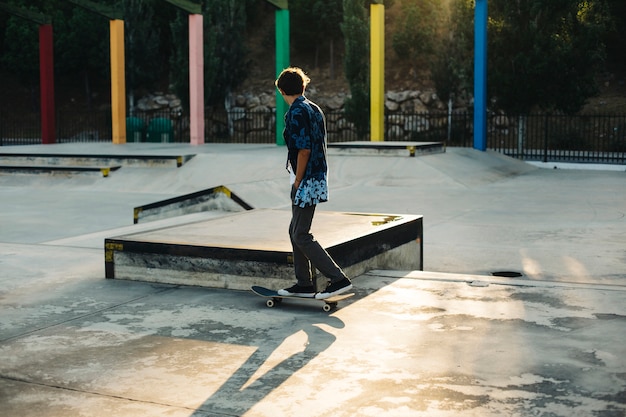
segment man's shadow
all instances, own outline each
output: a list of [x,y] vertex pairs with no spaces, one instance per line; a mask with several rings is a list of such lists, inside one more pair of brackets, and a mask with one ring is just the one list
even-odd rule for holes
[[[290,377],[331,346],[336,339],[334,335],[320,328],[319,324],[326,325],[339,329],[344,328],[345,324],[338,318],[331,316],[313,316],[304,314],[303,316],[294,318],[294,331],[284,338],[267,338],[267,343],[261,343],[257,350],[228,378],[220,388],[199,407],[195,411],[191,416],[200,417],[206,417],[215,413],[221,413],[227,415],[243,415],[275,389],[279,387]],[[279,348],[296,352],[274,364],[274,362],[281,353],[275,354]]]

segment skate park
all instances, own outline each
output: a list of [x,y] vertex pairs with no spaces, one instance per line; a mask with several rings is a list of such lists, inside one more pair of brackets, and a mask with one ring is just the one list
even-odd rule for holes
[[[456,148],[423,156],[330,154],[331,196],[318,213],[363,213],[419,216],[423,221],[423,268],[382,267],[354,275],[355,295],[327,314],[315,303],[291,303],[267,309],[263,299],[246,290],[106,278],[105,240],[245,214],[248,210],[233,212],[233,195],[257,211],[278,212],[289,209],[288,178],[284,170],[285,149],[273,145],[75,144],[2,148],[4,153],[191,155],[182,163],[129,163],[103,177],[101,172],[2,173],[0,181],[2,223],[0,264],[2,268],[0,401],[7,415],[33,416],[90,415],[262,416],[287,415],[478,415],[624,415],[624,294],[624,220],[626,187],[623,167],[606,167],[602,170],[542,168],[492,152]],[[135,220],[134,209],[220,186],[230,190],[231,198],[220,196],[201,212]],[[273,238],[288,240],[285,221],[279,214]]]
[[[364,155],[356,151],[330,155],[331,200],[320,207],[314,227],[324,246],[344,246],[342,232],[350,222],[358,237],[373,236],[363,258],[349,259],[358,244],[345,251],[356,295],[328,314],[310,302],[266,308],[264,300],[245,289],[272,270],[270,287],[286,281],[289,201],[284,148],[273,145],[203,144],[203,97],[191,94],[191,144],[125,144],[125,92],[117,79],[123,79],[121,20],[111,21],[111,50],[113,143],[54,144],[53,94],[42,95],[42,115],[49,115],[41,136],[45,146],[4,147],[0,183],[0,406],[5,416],[458,416],[623,416],[626,411],[625,286],[625,167],[539,167],[482,149],[454,148],[428,155]],[[371,232],[395,227],[397,218],[419,224],[393,248],[394,232],[383,239]],[[190,50],[202,35],[198,11],[190,11]],[[486,95],[476,94],[476,108],[485,107]],[[202,78],[191,73],[192,94]],[[277,69],[290,62],[277,52]],[[277,11],[277,29],[289,15]],[[201,200],[193,210],[179,203]],[[385,94],[382,83],[372,90]],[[220,276],[220,266],[230,271]]]

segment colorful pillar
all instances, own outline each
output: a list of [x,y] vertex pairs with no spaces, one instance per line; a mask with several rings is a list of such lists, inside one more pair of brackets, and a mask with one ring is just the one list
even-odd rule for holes
[[163,0],[190,14],[188,20],[189,28],[189,81],[190,101],[189,105],[190,113],[190,143],[196,145],[203,144],[205,140],[204,135],[205,124],[204,113],[204,63],[203,40],[203,24],[202,5],[194,0]]
[[50,17],[39,13],[16,6],[0,2],[0,10],[6,11],[10,14],[24,19],[39,25],[39,47],[40,69],[40,100],[41,122],[41,135],[43,144],[52,144],[56,142],[55,111],[54,88],[53,29]]
[[[282,70],[290,66],[290,52],[289,48],[290,42],[289,9],[277,9],[275,13],[275,39],[276,61],[276,77],[279,76]],[[288,106],[278,91],[276,91],[276,144],[281,146],[286,145],[283,138],[284,122],[284,116],[288,109]]]
[[110,42],[111,88],[112,122],[112,142],[115,144],[126,144],[126,101],[125,78],[124,30],[124,21],[116,19],[110,21]]
[[384,104],[385,100],[384,93],[385,40],[384,25],[384,21],[385,13],[384,4],[376,4],[372,3],[370,7],[371,11],[370,36],[370,93],[371,141],[384,141]]
[[487,0],[476,0],[475,11],[475,35],[474,92],[474,148],[485,152],[487,143],[487,25],[488,11]]
[[204,133],[205,128],[204,111],[204,63],[203,40],[203,14],[190,14],[188,19],[189,23],[189,77],[190,99],[190,144],[195,145],[204,144],[205,140]]
[[40,62],[40,89],[41,111],[41,122],[42,144],[52,144],[56,143],[55,113],[54,86],[54,73],[53,50],[53,28],[51,24],[45,24],[39,26]]

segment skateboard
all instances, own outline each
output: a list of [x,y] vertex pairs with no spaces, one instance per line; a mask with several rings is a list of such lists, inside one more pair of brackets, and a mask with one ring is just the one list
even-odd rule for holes
[[351,297],[355,295],[355,293],[346,293],[324,299],[311,298],[291,296],[284,296],[280,295],[274,290],[259,286],[252,286],[251,289],[257,295],[267,298],[266,305],[267,307],[272,308],[281,303],[285,299],[311,300],[324,302],[323,309],[326,313],[337,307],[338,301],[340,301]]

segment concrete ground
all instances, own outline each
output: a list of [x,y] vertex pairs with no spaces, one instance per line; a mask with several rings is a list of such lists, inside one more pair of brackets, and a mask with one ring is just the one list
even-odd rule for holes
[[[424,214],[424,271],[371,271],[354,279],[356,295],[330,314],[322,312],[319,301],[286,302],[270,310],[252,292],[165,285],[104,279],[104,238],[161,225],[169,221],[133,225],[133,207],[222,184],[256,208],[283,208],[289,206],[285,149],[270,145],[72,144],[1,148],[6,152],[165,153],[198,154],[180,168],[124,167],[105,178],[96,174],[0,174],[0,416],[23,416],[613,416],[626,416],[626,171],[544,169],[489,152],[449,148],[445,154],[416,157],[331,156],[331,200],[319,210]],[[521,278],[491,277],[495,271],[520,272]]]

